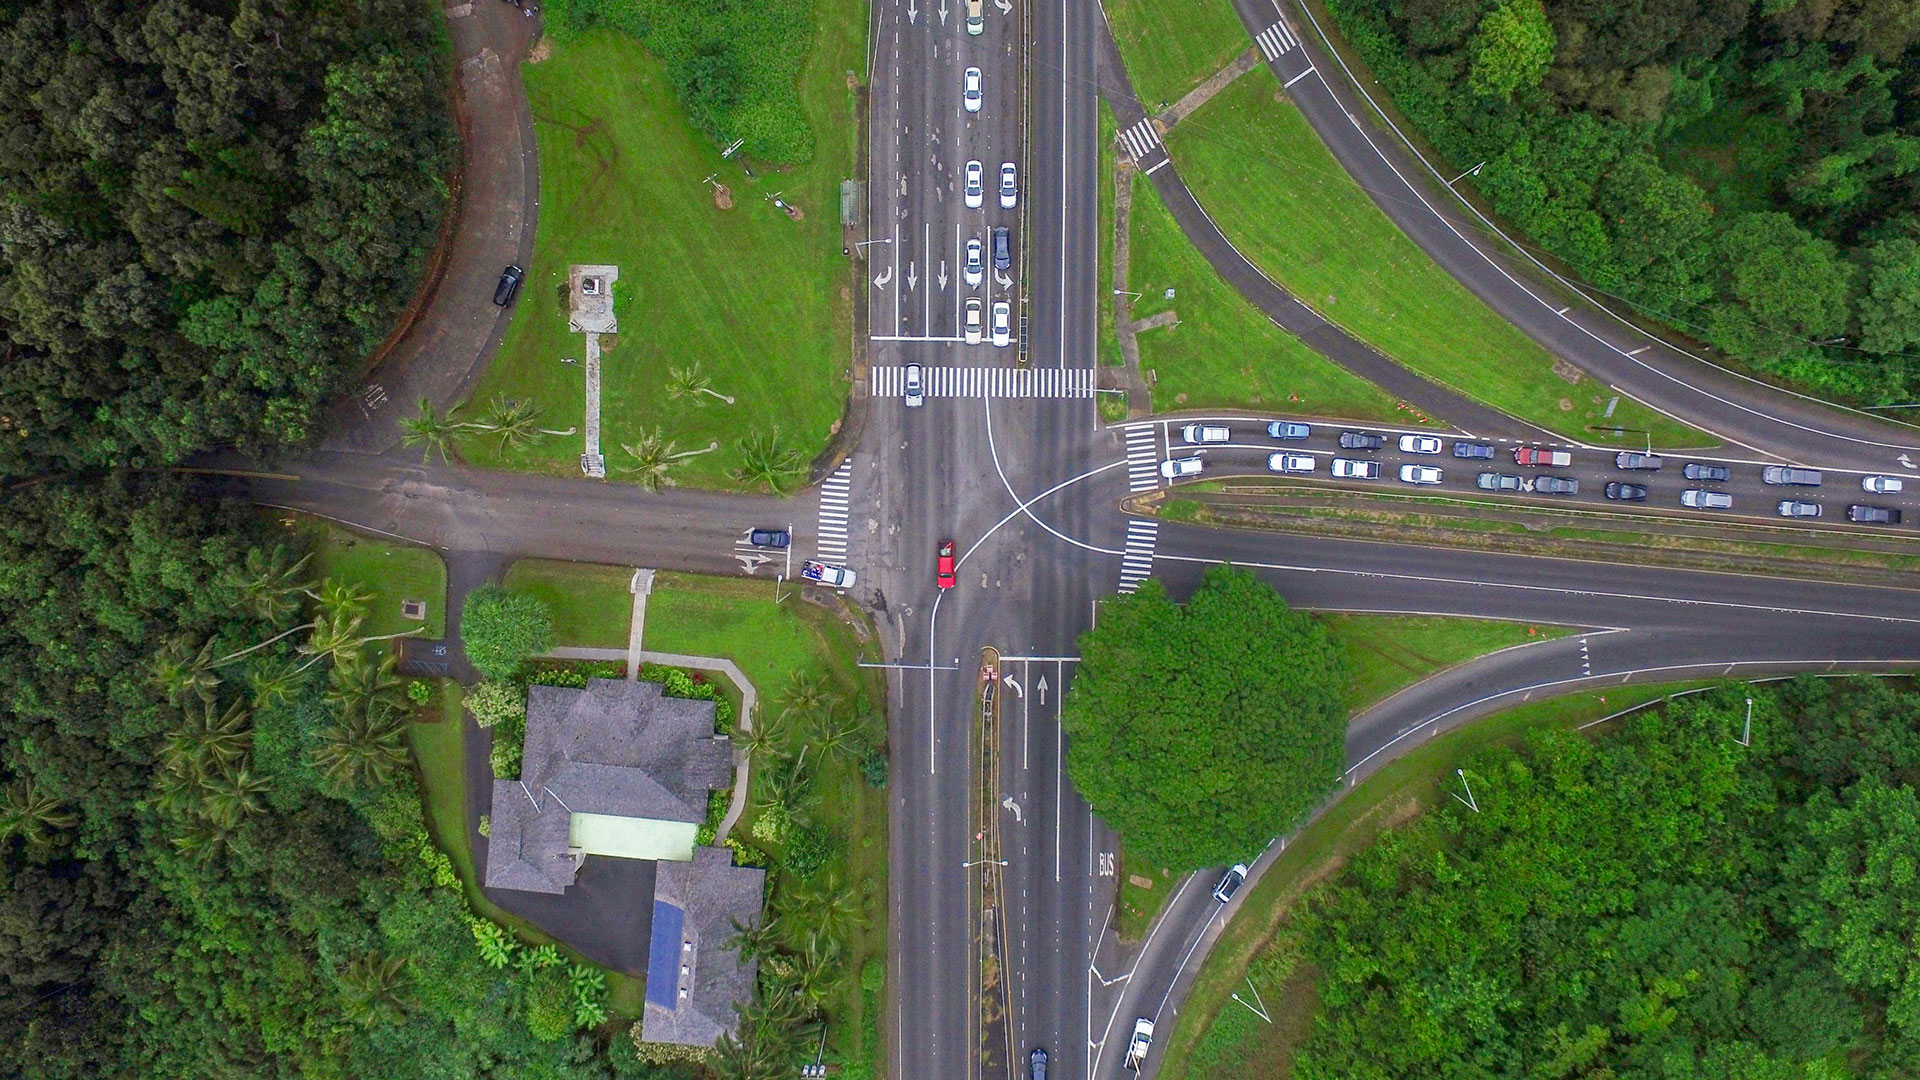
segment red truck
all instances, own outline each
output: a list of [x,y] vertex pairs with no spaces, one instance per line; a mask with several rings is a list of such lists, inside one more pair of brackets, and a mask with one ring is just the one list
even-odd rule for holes
[[1514,450],[1514,459],[1517,465],[1539,467],[1565,467],[1571,464],[1571,455],[1568,451],[1553,450],[1531,447],[1519,447]]

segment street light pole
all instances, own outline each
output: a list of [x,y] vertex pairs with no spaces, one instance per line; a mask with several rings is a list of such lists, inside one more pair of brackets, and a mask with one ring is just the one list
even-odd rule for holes
[[1746,709],[1746,714],[1742,737],[1738,742],[1744,747],[1750,747],[1750,733],[1753,701],[1750,697],[1745,699]]
[[1009,865],[1008,860],[983,859],[964,862],[961,866],[965,869],[988,864],[997,865],[1003,867]]
[[1450,188],[1460,180],[1470,175],[1477,175],[1480,170],[1488,161],[1483,161],[1448,181],[1447,184]]

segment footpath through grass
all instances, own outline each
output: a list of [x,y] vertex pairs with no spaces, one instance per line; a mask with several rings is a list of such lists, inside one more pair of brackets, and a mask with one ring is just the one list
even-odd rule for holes
[[1126,62],[1130,79],[1143,106],[1150,114],[1174,103],[1253,44],[1228,0],[1106,0],[1103,7]]
[[[748,432],[779,428],[783,443],[808,458],[820,449],[837,423],[846,394],[851,310],[848,260],[842,256],[837,185],[853,173],[856,132],[849,75],[865,65],[865,6],[852,0],[813,0],[815,32],[798,90],[816,137],[814,160],[794,169],[745,171],[690,125],[661,64],[633,38],[606,29],[589,32],[523,68],[540,152],[541,205],[533,259],[508,333],[468,406],[470,412],[497,393],[540,406],[543,428],[577,431],[504,453],[492,439],[468,439],[461,450],[479,464],[577,476],[583,443],[584,365],[584,336],[568,332],[565,290],[570,263],[616,264],[621,270],[613,292],[621,333],[602,340],[601,444],[613,480],[626,456],[620,446],[657,427],[684,452],[720,443],[720,450],[684,459],[673,474],[683,484],[726,487]],[[670,398],[671,371],[695,366],[732,405],[705,394]],[[718,209],[709,177],[731,189],[732,209]],[[775,193],[805,214],[797,223],[773,206]]]
[[1514,708],[1477,721],[1417,748],[1370,776],[1295,837],[1250,891],[1203,964],[1164,1050],[1159,1075],[1167,1080],[1234,1080],[1254,1076],[1278,1079],[1287,1076],[1293,1042],[1308,1033],[1316,1004],[1311,969],[1303,965],[1301,977],[1276,983],[1260,980],[1260,992],[1275,1022],[1269,1024],[1231,998],[1234,992],[1248,998],[1246,977],[1261,979],[1266,966],[1277,967],[1266,954],[1285,918],[1306,892],[1338,871],[1349,857],[1372,843],[1382,830],[1404,823],[1450,796],[1452,771],[1485,746],[1511,740],[1533,727],[1578,725],[1703,684],[1686,682],[1579,692]]
[[1142,331],[1138,336],[1142,372],[1151,371],[1155,411],[1227,407],[1266,408],[1313,416],[1358,420],[1405,421],[1393,398],[1374,385],[1340,368],[1267,318],[1214,270],[1183,234],[1151,184],[1136,173],[1131,210],[1129,288],[1141,296],[1132,309],[1136,321],[1170,309],[1177,313],[1178,324]]
[[628,643],[632,609],[631,583],[633,568],[523,558],[512,565],[503,579],[506,586],[532,595],[546,603],[552,613],[556,642],[562,646],[605,648],[625,648]]
[[[1347,658],[1349,674],[1345,700],[1349,716],[1439,671],[1509,647],[1566,636],[1578,631],[1569,627],[1533,625],[1495,620],[1439,616],[1327,614],[1321,616],[1332,638]],[[1139,940],[1180,880],[1161,869],[1128,861],[1123,850],[1116,930],[1126,940]],[[1134,880],[1136,876],[1151,883],[1143,886]]]
[[[1712,439],[1624,397],[1606,416],[1614,392],[1582,374],[1573,382],[1554,372],[1554,358],[1466,290],[1397,229],[1340,166],[1281,89],[1262,68],[1234,82],[1167,135],[1167,145],[1191,189],[1237,248],[1272,278],[1322,314],[1414,371],[1499,409],[1581,442],[1641,445],[1648,430],[1657,445],[1676,448],[1712,445]],[[1591,424],[1629,429],[1624,433],[1587,430]]]

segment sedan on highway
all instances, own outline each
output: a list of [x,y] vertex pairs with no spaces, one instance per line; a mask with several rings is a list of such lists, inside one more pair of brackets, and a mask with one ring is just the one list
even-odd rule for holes
[[977,160],[970,160],[965,164],[963,194],[965,206],[970,209],[982,208],[984,198],[983,178],[984,174],[981,162]]
[[1380,475],[1380,464],[1376,461],[1360,459],[1336,458],[1331,461],[1330,471],[1333,477],[1341,479],[1378,479]]
[[1407,434],[1399,437],[1398,446],[1402,453],[1426,455],[1439,455],[1442,451],[1442,441],[1438,437]]
[[1574,478],[1550,475],[1536,477],[1533,483],[1533,490],[1537,493],[1568,495],[1577,494],[1579,489],[1578,481]]
[[1683,468],[1683,475],[1686,479],[1694,481],[1725,482],[1730,479],[1730,468],[1723,465],[1694,462],[1689,462]]
[[1453,456],[1460,459],[1468,459],[1491,460],[1495,455],[1495,449],[1491,444],[1460,441],[1454,443],[1452,449]]
[[1213,892],[1213,898],[1220,903],[1228,903],[1246,880],[1248,868],[1245,864],[1236,864],[1227,870]]
[[1821,514],[1821,505],[1801,500],[1781,500],[1777,506],[1778,516],[1790,518],[1818,518]]
[[1664,463],[1661,457],[1647,453],[1622,451],[1616,454],[1615,461],[1616,468],[1623,470],[1652,471],[1659,471]]
[[1482,472],[1476,476],[1476,486],[1481,489],[1492,491],[1519,491],[1523,489],[1523,482],[1521,477],[1515,475],[1492,472]]
[[1015,209],[1017,202],[1017,176],[1015,163],[1005,161],[1000,170],[999,204],[1002,209]]
[[956,583],[955,542],[949,539],[940,541],[937,551],[936,582],[939,589],[952,589]]
[[1304,423],[1285,421],[1272,421],[1267,426],[1267,433],[1271,438],[1283,440],[1303,440],[1309,438],[1311,433],[1311,427]]
[[984,264],[983,259],[984,247],[981,240],[976,237],[968,240],[965,249],[965,259],[963,265],[963,279],[968,287],[978,288],[982,283],[984,276]]
[[1384,445],[1384,437],[1377,434],[1353,431],[1343,431],[1340,435],[1338,441],[1342,449],[1377,450]]
[[1619,501],[1645,501],[1648,494],[1648,489],[1645,485],[1619,482],[1609,482],[1604,489],[1605,497],[1610,500]]
[[981,70],[976,67],[967,67],[963,75],[963,101],[966,112],[979,113],[983,99]]
[[1318,460],[1311,455],[1299,454],[1274,453],[1269,455],[1268,466],[1270,471],[1282,473],[1301,474],[1315,472]]
[[1889,494],[1902,492],[1904,488],[1903,480],[1897,477],[1880,475],[1865,476],[1861,482],[1862,490],[1872,494]]
[[1163,461],[1160,466],[1160,473],[1165,479],[1176,479],[1200,474],[1203,466],[1202,459],[1196,456],[1181,458],[1173,458]]
[[1888,524],[1898,525],[1903,521],[1903,515],[1900,509],[1861,504],[1853,504],[1848,507],[1847,514],[1849,521],[1857,523]]
[[983,313],[984,307],[983,302],[978,296],[966,299],[964,311],[963,334],[965,343],[969,345],[978,345],[982,339]]
[[1047,1080],[1048,1055],[1044,1048],[1035,1048],[1031,1053],[1029,1058],[1030,1066],[1029,1080]]
[[992,344],[997,347],[1007,347],[1010,343],[1010,304],[1006,301],[996,301],[992,307],[991,330]]
[[911,362],[904,367],[904,398],[906,407],[916,408],[924,405],[924,382],[922,365]]
[[756,528],[749,531],[749,541],[752,546],[775,549],[786,549],[790,544],[791,537],[789,530],[773,528]]
[[1685,507],[1699,509],[1732,509],[1733,503],[1731,495],[1723,491],[1703,489],[1687,489],[1681,493],[1680,502]]
[[1399,476],[1402,482],[1417,485],[1436,485],[1442,483],[1442,470],[1436,467],[1407,464],[1400,467]]

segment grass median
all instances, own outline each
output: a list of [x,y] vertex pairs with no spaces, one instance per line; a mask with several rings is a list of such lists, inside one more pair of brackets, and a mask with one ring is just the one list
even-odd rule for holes
[[[684,453],[719,443],[719,450],[682,459],[672,473],[681,484],[725,488],[749,431],[779,429],[783,443],[804,458],[821,449],[840,417],[849,384],[846,377],[852,307],[848,261],[841,253],[838,185],[854,171],[856,126],[849,74],[864,69],[865,6],[848,0],[814,0],[814,39],[798,88],[816,135],[815,157],[803,167],[747,173],[691,127],[661,63],[630,37],[608,30],[590,31],[523,69],[540,153],[541,203],[533,256],[516,310],[500,350],[474,393],[470,411],[496,394],[539,405],[543,427],[564,432],[519,449],[503,450],[486,438],[467,439],[461,450],[478,464],[577,475],[585,401],[583,363],[584,337],[567,329],[566,283],[569,264],[619,265],[613,296],[621,333],[602,339],[601,446],[614,479],[625,457],[620,447],[657,428]],[[695,367],[721,398],[697,392],[674,398],[674,370]],[[770,201],[776,194],[805,215],[792,221]],[[714,182],[730,188],[732,209],[718,207]]]
[[1639,445],[1650,431],[1654,444],[1673,448],[1712,445],[1712,438],[1671,420],[1564,366],[1556,370],[1554,357],[1477,299],[1406,237],[1339,165],[1290,100],[1262,69],[1231,84],[1167,135],[1167,145],[1191,189],[1236,247],[1267,274],[1320,313],[1414,371],[1485,403],[1580,442]]
[[1402,824],[1452,795],[1448,781],[1457,767],[1484,747],[1513,740],[1529,729],[1550,726],[1576,726],[1704,684],[1686,682],[1583,691],[1527,704],[1486,717],[1415,748],[1368,777],[1290,841],[1285,851],[1246,895],[1237,914],[1220,935],[1198,973],[1160,1060],[1159,1075],[1166,1080],[1223,1080],[1248,1076],[1286,1076],[1293,1043],[1308,1032],[1316,1004],[1311,977],[1287,981],[1277,996],[1269,985],[1263,999],[1274,1022],[1269,1024],[1233,998],[1237,991],[1244,997],[1249,970],[1256,972],[1287,915],[1312,887],[1336,873],[1350,857],[1372,843],[1383,830]]
[[1151,113],[1177,101],[1252,45],[1251,41],[1228,0],[1107,0],[1104,6],[1109,23],[1128,65],[1128,74],[1141,103]]
[[1305,415],[1366,421],[1405,421],[1393,398],[1372,384],[1344,370],[1271,321],[1219,275],[1185,237],[1148,179],[1135,175],[1129,227],[1130,260],[1128,275],[1130,290],[1140,295],[1131,312],[1136,322],[1166,311],[1176,312],[1178,323],[1139,332],[1141,370],[1151,378],[1155,410],[1233,407],[1273,409]]

